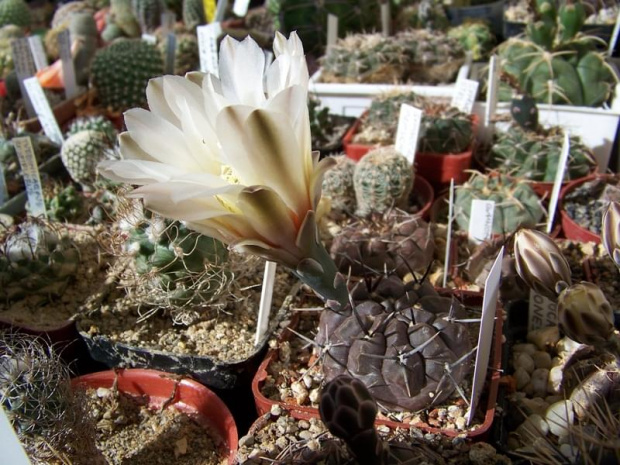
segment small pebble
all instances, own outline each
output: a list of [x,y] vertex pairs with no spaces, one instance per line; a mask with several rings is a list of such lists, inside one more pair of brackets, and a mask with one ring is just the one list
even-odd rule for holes
[[574,418],[574,412],[572,402],[569,400],[563,400],[550,405],[547,411],[545,417],[549,426],[551,433],[558,437],[566,434],[569,426],[573,424]]
[[282,410],[280,406],[281,405],[275,404],[271,406],[270,412],[272,415],[277,416],[281,415],[282,411]]
[[513,377],[514,376],[516,383],[516,389],[521,390],[530,383],[530,376],[528,372],[523,368],[520,367],[515,370]]
[[532,355],[537,351],[537,347],[533,344],[529,343],[521,343],[517,344],[513,344],[513,353],[522,352]]
[[542,351],[537,351],[532,355],[536,368],[541,368],[550,369],[552,365],[551,364],[551,356],[548,352]]
[[539,330],[530,331],[527,336],[527,340],[535,345],[539,350],[544,351],[546,348],[555,346],[560,338],[558,326],[553,326],[537,329]]
[[549,369],[540,368],[536,368],[533,372],[531,376],[531,382],[533,390],[533,395],[536,397],[542,397],[546,396],[547,392],[547,388],[549,373]]
[[530,374],[534,371],[535,367],[534,360],[529,354],[525,353],[519,353],[516,358],[514,363],[515,369],[522,368]]

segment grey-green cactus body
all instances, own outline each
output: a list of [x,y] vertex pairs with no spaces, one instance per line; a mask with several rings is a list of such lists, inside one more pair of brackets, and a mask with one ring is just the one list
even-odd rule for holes
[[324,175],[322,186],[322,196],[330,199],[331,209],[339,212],[352,213],[354,212],[356,204],[355,192],[353,184],[353,176],[355,169],[355,162],[344,155],[333,156],[336,161],[335,165],[330,168]]
[[65,142],[62,147],[61,154],[61,158],[65,167],[74,181],[83,185],[88,186],[93,185],[97,177],[96,167],[99,162],[112,156],[111,153],[110,143],[105,133],[91,130],[84,130],[76,133],[70,136]]
[[0,26],[11,24],[26,28],[30,26],[32,21],[31,11],[27,4],[24,0],[2,0],[0,3]]

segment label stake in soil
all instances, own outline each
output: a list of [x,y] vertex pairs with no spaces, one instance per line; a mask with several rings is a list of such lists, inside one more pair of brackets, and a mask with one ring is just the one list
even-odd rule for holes
[[200,72],[207,72],[219,77],[218,53],[217,46],[217,38],[221,33],[221,26],[219,22],[215,22],[204,26],[199,26],[196,28],[199,48],[200,68]]
[[488,276],[485,282],[483,298],[482,312],[477,350],[473,378],[471,399],[467,415],[467,424],[470,425],[474,417],[477,403],[479,400],[486,376],[489,360],[494,327],[496,310],[501,274],[502,263],[504,251],[502,246],[492,266]]
[[24,85],[24,80],[34,75],[36,71],[34,60],[31,52],[29,40],[26,38],[19,38],[11,41],[11,49],[15,70],[18,78],[20,90],[21,92],[28,117],[35,118],[37,115],[31,102],[30,97]]
[[255,340],[255,345],[257,346],[264,336],[268,329],[270,312],[271,306],[275,279],[276,263],[270,261],[266,261],[259,310]]
[[454,200],[454,178],[451,178],[449,192],[449,207],[447,228],[446,237],[446,248],[444,264],[444,273],[442,287],[446,288],[448,276],[451,272],[450,261],[451,236],[452,234],[453,210]]
[[19,162],[21,167],[31,214],[36,217],[41,216],[45,217],[47,216],[39,173],[31,142],[30,137],[17,137],[13,138],[13,143],[16,150]]
[[3,166],[0,163],[0,205],[4,204],[8,199],[8,193]]
[[70,99],[74,97],[78,94],[78,90],[73,59],[71,53],[71,41],[70,32],[67,28],[59,34],[57,40],[62,64],[63,78],[66,98]]
[[31,464],[18,438],[15,433],[13,428],[9,421],[4,408],[0,405],[0,448],[2,451],[3,459],[8,463],[15,465],[31,465]]
[[332,14],[328,14],[327,21],[327,47],[333,46],[336,42],[338,37],[338,17]]
[[[484,117],[484,127],[487,128],[492,124],[491,120],[495,115],[497,104],[497,98],[499,78],[499,72],[497,56],[493,55],[490,60],[489,64],[488,79],[485,114]],[[492,128],[490,130],[492,134]]]
[[41,38],[41,36],[37,35],[29,36],[28,39],[31,51],[37,71],[39,71],[44,68],[48,66],[48,62]]
[[56,143],[62,146],[63,140],[63,134],[59,127],[49,103],[39,82],[37,77],[30,77],[23,81],[26,90],[38,117],[42,128],[46,136]]
[[547,234],[550,234],[552,230],[560,192],[567,162],[570,150],[570,136],[568,130],[564,130],[564,140],[560,157],[558,163],[556,175],[549,203],[548,219],[546,229]]

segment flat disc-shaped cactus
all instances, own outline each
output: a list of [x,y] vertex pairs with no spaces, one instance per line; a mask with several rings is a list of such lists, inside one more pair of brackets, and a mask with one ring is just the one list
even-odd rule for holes
[[396,276],[375,280],[368,289],[366,282],[359,282],[351,292],[351,303],[339,313],[325,310],[322,314],[316,339],[317,344],[324,348],[323,371],[327,382],[340,374],[347,374],[362,381],[379,404],[396,410],[417,411],[446,400],[469,371],[467,356],[471,349],[469,333],[464,325],[452,320],[463,316],[463,307],[452,299],[439,296],[430,284],[412,282],[405,284]]

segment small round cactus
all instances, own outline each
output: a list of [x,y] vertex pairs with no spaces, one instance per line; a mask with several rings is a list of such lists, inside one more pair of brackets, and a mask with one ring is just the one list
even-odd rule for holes
[[408,160],[393,147],[389,146],[376,149],[366,154],[356,165],[353,179],[357,205],[357,214],[363,217],[375,213],[381,214],[393,207],[406,209],[414,178],[413,169]]
[[31,12],[27,3],[23,0],[2,0],[0,3],[0,26],[2,26],[10,24],[26,28],[30,27],[32,20]]
[[351,213],[354,212],[356,203],[355,196],[355,191],[353,185],[353,176],[355,169],[355,162],[344,155],[338,155],[333,157],[336,163],[325,173],[322,184],[322,198],[329,198],[331,209],[337,212]]
[[101,115],[94,115],[90,116],[82,116],[78,117],[71,122],[67,131],[66,136],[69,137],[82,131],[89,130],[103,133],[111,145],[116,143],[118,132],[112,122],[108,119]]
[[472,116],[464,113],[453,107],[441,104],[427,104],[424,109],[419,136],[419,151],[424,153],[447,154],[459,154],[464,152],[471,147],[474,138]]
[[92,186],[95,182],[97,178],[97,173],[96,168],[99,162],[105,159],[114,157],[114,152],[111,147],[108,137],[105,133],[91,130],[84,130],[76,133],[70,136],[65,142],[62,147],[61,154],[61,158],[65,167],[74,181],[85,186]]

